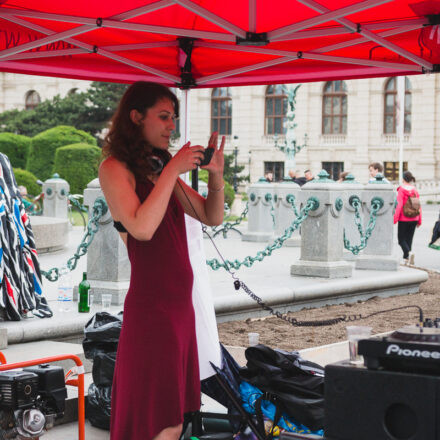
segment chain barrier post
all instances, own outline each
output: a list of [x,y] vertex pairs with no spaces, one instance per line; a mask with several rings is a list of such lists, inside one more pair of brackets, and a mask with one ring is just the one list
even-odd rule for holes
[[[354,245],[360,243],[362,234],[364,233],[364,219],[362,202],[364,185],[357,182],[352,174],[348,174],[345,179],[341,184],[344,190],[346,191],[347,201],[344,205],[343,213],[344,219],[344,240]],[[343,259],[347,261],[354,261],[357,255],[345,248],[343,250]]]
[[329,179],[326,171],[322,170],[314,180],[307,183],[301,187],[300,202],[304,203],[309,197],[316,197],[319,201],[319,208],[309,213],[301,228],[301,258],[291,266],[291,275],[308,276],[328,278],[347,278],[352,276],[353,266],[342,259],[343,253],[343,209],[346,202],[346,193],[341,185]]
[[357,257],[355,269],[379,270],[397,270],[399,267],[400,260],[394,249],[393,211],[395,196],[395,192],[392,185],[383,181],[383,174],[377,173],[375,181],[370,183],[365,186],[363,198],[364,224],[368,226],[371,216],[371,212],[381,204],[384,205],[377,210],[374,231],[369,238],[366,246],[362,254]]
[[274,184],[267,182],[265,178],[260,178],[259,181],[253,184],[249,185],[248,192],[249,197],[248,206],[248,230],[242,234],[242,241],[265,242],[271,239],[273,235],[274,221],[273,202],[274,204]]
[[[113,226],[113,220],[108,209],[106,213],[99,221],[99,230],[89,248],[87,254],[87,277],[93,291],[94,297],[94,302],[101,303],[102,294],[112,294],[112,305],[122,305],[129,286],[130,270],[130,265],[125,245],[120,238],[118,233]],[[98,179],[94,179],[87,186],[84,192],[84,205],[89,206],[89,219],[92,214],[92,209],[95,202],[99,197],[104,198]],[[74,290],[74,301],[78,296],[78,285]]]
[[48,217],[53,217],[67,219],[67,211],[68,201],[67,197],[69,193],[70,187],[67,181],[63,179],[62,180],[56,172],[52,177],[48,179],[43,183],[42,190],[44,194],[43,203],[43,216]]
[[[284,232],[299,215],[299,208],[300,208],[298,200],[301,189],[299,185],[293,182],[286,181],[274,185],[275,226],[274,237],[281,236]],[[298,229],[290,238],[285,241],[284,246],[291,247],[299,247],[301,244],[301,240]]]

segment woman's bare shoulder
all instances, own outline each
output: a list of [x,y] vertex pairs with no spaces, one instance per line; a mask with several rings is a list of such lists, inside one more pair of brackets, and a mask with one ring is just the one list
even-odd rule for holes
[[126,164],[111,156],[103,160],[100,165],[99,170],[99,178],[102,179],[108,178],[114,180],[115,178],[118,179],[125,178],[131,182],[134,182],[134,176],[132,172],[128,168]]

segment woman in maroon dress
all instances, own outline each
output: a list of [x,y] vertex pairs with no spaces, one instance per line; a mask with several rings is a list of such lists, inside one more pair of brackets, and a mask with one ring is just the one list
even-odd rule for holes
[[208,194],[206,200],[181,180],[178,175],[197,168],[203,157],[204,147],[185,144],[173,158],[168,151],[170,136],[175,127],[174,119],[178,113],[178,101],[174,94],[165,87],[155,83],[139,82],[128,87],[113,118],[104,149],[105,158],[99,170],[99,179],[116,227],[127,246],[131,267],[130,287],[124,305],[124,319],[119,343],[112,391],[111,440],[176,440],[180,435],[184,413],[198,410],[200,406],[200,386],[194,316],[191,296],[193,276],[188,254],[185,230],[184,213],[199,219],[206,225],[219,225],[223,219],[224,196],[223,167],[224,137],[219,148],[217,132],[211,136],[208,147],[213,147],[215,151],[209,164],[203,167],[209,171]]

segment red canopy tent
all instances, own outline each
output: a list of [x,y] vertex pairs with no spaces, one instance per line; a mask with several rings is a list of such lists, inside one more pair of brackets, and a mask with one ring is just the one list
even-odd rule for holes
[[71,3],[49,0],[0,0],[0,71],[105,81],[126,82],[149,80],[185,87],[209,87],[298,82],[415,74],[440,71],[440,1],[382,0],[298,0],[294,1],[264,0],[239,1],[235,0],[77,0]]

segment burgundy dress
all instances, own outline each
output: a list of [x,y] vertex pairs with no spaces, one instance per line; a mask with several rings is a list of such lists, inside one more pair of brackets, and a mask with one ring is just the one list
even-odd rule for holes
[[[183,208],[173,193],[162,221],[151,240],[139,241],[128,234],[128,253],[131,264],[131,276],[130,287],[125,300],[123,322],[118,348],[112,394],[111,427],[111,440],[150,440],[166,428],[181,424],[184,413],[198,410],[200,406],[200,386],[194,312],[192,301],[193,274],[188,254]],[[148,181],[136,184],[136,193],[142,203],[154,186]]]

